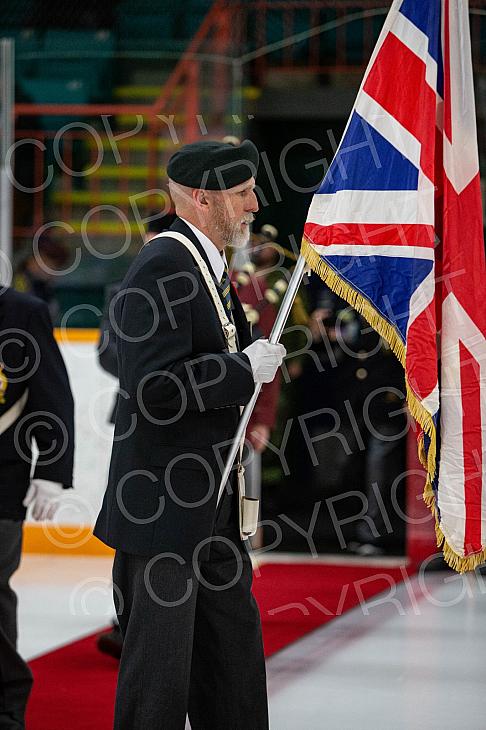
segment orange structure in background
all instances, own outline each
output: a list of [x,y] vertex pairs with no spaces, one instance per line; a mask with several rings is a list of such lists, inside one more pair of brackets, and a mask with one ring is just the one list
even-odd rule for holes
[[[153,103],[40,104],[18,103],[15,107],[16,118],[64,117],[78,120],[62,134],[62,168],[72,169],[73,148],[77,142],[86,141],[92,158],[84,179],[84,197],[78,192],[77,197],[95,208],[89,219],[89,230],[94,236],[121,235],[127,227],[122,215],[132,216],[128,198],[130,193],[145,193],[145,198],[137,202],[146,209],[162,207],[166,161],[175,145],[193,140],[202,135],[222,136],[230,131],[239,134],[243,120],[239,118],[244,70],[246,79],[250,77],[255,97],[271,71],[317,75],[336,85],[334,74],[355,72],[357,78],[368,60],[387,9],[380,0],[216,0]],[[16,129],[16,143],[33,143],[34,179],[31,219],[17,222],[14,231],[15,238],[32,237],[46,219],[46,211],[68,224],[76,220],[73,210],[76,198],[73,174],[59,174],[59,190],[48,196],[43,188],[45,173],[46,149],[51,148],[59,132],[41,129],[37,124],[35,129]],[[117,145],[122,159],[117,158],[110,190],[105,192],[102,174],[96,167],[100,144],[103,152],[111,152],[110,141],[102,124],[116,126],[115,136],[124,137]],[[470,0],[472,37],[477,70],[484,69],[480,51],[480,35],[486,19],[478,13],[485,12],[486,0]],[[120,220],[110,220],[110,206],[114,199],[121,214]],[[81,126],[87,123],[99,134],[99,140]],[[138,233],[141,226],[132,220],[129,225],[131,233]],[[135,170],[134,158],[140,159],[143,152],[143,167]]]
[[[195,139],[203,133],[209,117],[201,114],[203,106],[208,109],[211,121],[211,135],[224,135],[225,112],[230,90],[231,66],[206,59],[230,54],[231,39],[229,8],[225,3],[216,2],[209,12],[155,100],[152,104],[56,104],[16,103],[15,118],[67,117],[70,123],[63,129],[55,131],[41,129],[17,129],[15,136],[17,145],[32,144],[34,161],[32,193],[33,211],[29,224],[15,225],[14,237],[33,237],[46,218],[46,150],[54,144],[62,160],[60,166],[66,174],[60,175],[60,188],[51,195],[50,207],[55,209],[63,223],[70,225],[73,215],[72,201],[75,190],[74,182],[79,175],[72,175],[73,148],[76,142],[84,141],[89,143],[92,158],[84,176],[87,183],[85,198],[88,204],[110,206],[110,200],[115,194],[103,196],[101,177],[97,174],[99,153],[113,152],[112,141],[116,146],[115,160],[121,167],[118,182],[118,190],[125,202],[116,204],[121,213],[130,213],[129,196],[130,191],[132,143],[137,134],[136,151],[142,148],[145,153],[144,175],[138,175],[136,193],[145,194],[144,207],[162,208],[160,198],[164,194],[160,183],[165,180],[165,162],[175,146]],[[125,225],[104,225],[99,210],[95,210],[89,220],[89,231],[95,235],[123,233]],[[143,228],[135,223],[130,226],[131,232],[143,232]],[[203,105],[201,101],[202,83],[206,97]],[[200,69],[204,63],[206,74],[204,80]],[[116,159],[116,153],[121,153],[121,159]],[[110,124],[114,119],[116,128]]]

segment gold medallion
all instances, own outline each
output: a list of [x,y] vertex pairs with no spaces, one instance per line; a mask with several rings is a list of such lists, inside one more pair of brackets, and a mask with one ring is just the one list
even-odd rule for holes
[[8,384],[8,380],[5,374],[4,369],[4,365],[0,362],[0,404],[5,404],[5,395]]

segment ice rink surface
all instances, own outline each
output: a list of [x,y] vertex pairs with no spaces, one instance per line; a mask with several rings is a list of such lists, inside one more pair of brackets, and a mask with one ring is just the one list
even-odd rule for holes
[[[415,578],[386,594],[377,596],[301,639],[270,658],[267,663],[271,726],[273,730],[458,730],[464,726],[472,730],[486,730],[486,694],[484,684],[486,658],[486,578],[473,574],[461,577],[451,573],[429,573]],[[32,658],[97,630],[110,623],[113,611],[110,580],[111,558],[26,555],[13,583],[19,595],[19,619],[20,649],[24,656]]]

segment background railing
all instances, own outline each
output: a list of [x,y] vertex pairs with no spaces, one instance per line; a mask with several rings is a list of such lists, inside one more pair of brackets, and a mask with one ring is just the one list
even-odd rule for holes
[[[189,42],[163,36],[162,15],[154,15],[154,8],[165,6],[157,0],[142,0],[140,14],[133,14],[128,3],[119,3],[119,16],[110,30],[69,31],[22,28],[10,33],[16,39],[17,55],[16,147],[11,157],[15,172],[14,236],[18,248],[30,242],[41,226],[62,223],[60,233],[70,233],[72,243],[96,247],[104,261],[117,251],[138,247],[145,219],[152,210],[162,210],[170,204],[165,189],[167,159],[177,145],[204,135],[218,138],[228,133],[241,135],[257,99],[268,84],[286,84],[291,95],[295,83],[338,86],[356,82],[368,60],[390,4],[382,0],[217,0],[204,15],[208,3],[198,0],[200,11],[189,16],[203,19]],[[486,62],[486,0],[470,0],[473,53],[479,88],[484,90]],[[486,143],[483,121],[478,122],[481,152]],[[477,95],[478,107],[484,106],[482,93]],[[152,22],[155,36],[146,37]]]

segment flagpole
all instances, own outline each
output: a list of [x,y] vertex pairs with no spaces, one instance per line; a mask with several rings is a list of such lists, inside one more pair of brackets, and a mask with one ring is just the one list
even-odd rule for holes
[[[280,307],[274,324],[269,337],[269,342],[274,344],[278,343],[288,318],[303,277],[308,269],[307,263],[302,255],[299,255],[296,265]],[[238,426],[225,466],[220,485],[218,497],[219,502],[225,487],[238,452],[248,424],[263,384],[257,383],[252,398],[243,410]]]

